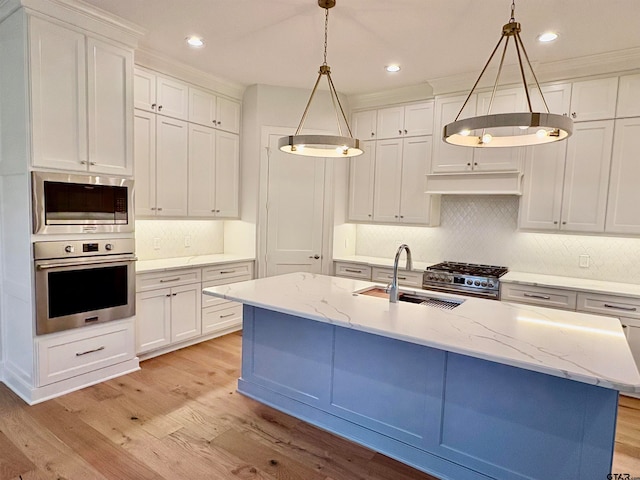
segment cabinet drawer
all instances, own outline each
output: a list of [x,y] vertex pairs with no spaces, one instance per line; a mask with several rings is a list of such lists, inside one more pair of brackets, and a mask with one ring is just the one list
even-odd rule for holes
[[501,283],[501,300],[506,301],[546,306],[553,308],[575,310],[577,293],[573,291],[543,287]]
[[[226,284],[250,280],[253,278],[249,275],[243,275],[236,277],[232,277],[216,280],[207,281],[202,283],[202,289]],[[225,303],[229,303],[229,300],[221,298],[208,295],[202,294],[202,308],[218,305]]]
[[116,325],[106,325],[102,328],[91,327],[77,330],[87,330],[64,334],[51,338],[37,338],[38,372],[38,386],[43,386],[135,358],[133,324],[130,320]]
[[335,274],[336,276],[369,280],[371,279],[371,267],[364,265],[345,263],[335,262]]
[[[422,287],[423,274],[421,272],[417,272],[402,270],[398,270],[398,284],[420,288]],[[375,282],[379,282],[387,284],[391,282],[393,275],[393,268],[382,268],[374,267],[372,270],[372,275],[371,280]]]
[[578,293],[577,310],[579,311],[619,317],[621,316],[633,319],[640,319],[640,298],[635,298],[603,294],[587,293]]
[[202,310],[202,334],[204,335],[234,327],[240,327],[242,323],[242,312],[243,314],[242,304],[235,302],[226,301],[224,305],[209,307]]
[[136,291],[140,292],[163,288],[171,287],[193,283],[197,283],[201,281],[201,269],[195,269],[175,270],[170,272],[148,273],[138,274],[136,277]]
[[[205,282],[223,279],[230,279],[233,277],[248,276],[250,280],[253,276],[253,262],[244,262],[242,263],[237,263],[205,267],[202,270],[202,280]],[[230,283],[239,280],[230,280],[217,284]]]

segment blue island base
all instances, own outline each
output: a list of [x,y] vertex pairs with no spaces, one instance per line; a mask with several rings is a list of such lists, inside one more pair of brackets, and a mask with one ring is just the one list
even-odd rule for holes
[[238,384],[239,392],[284,412],[396,459],[439,478],[454,480],[551,480],[604,480],[611,471],[618,397],[617,391],[355,330],[245,305],[241,378]]

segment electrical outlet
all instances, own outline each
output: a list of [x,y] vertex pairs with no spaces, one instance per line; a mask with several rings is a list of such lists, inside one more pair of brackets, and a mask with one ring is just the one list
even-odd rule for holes
[[160,248],[160,238],[156,237],[154,237],[153,240],[153,247],[155,250],[159,250]]
[[590,256],[585,254],[581,255],[579,255],[579,267],[582,268],[589,268],[590,264]]
[[186,235],[184,238],[184,246],[188,248],[189,247],[191,247],[191,239],[190,235]]

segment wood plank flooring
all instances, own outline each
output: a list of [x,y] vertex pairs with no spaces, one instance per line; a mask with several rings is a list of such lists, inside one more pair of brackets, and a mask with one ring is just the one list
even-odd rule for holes
[[[143,362],[141,371],[105,382],[32,407],[26,405],[4,385],[0,383],[0,480],[150,479],[325,480],[434,480],[434,478],[372,451],[359,446],[240,395],[235,391],[240,365],[241,334],[235,333]],[[615,451],[613,472],[640,476],[640,401],[621,396]]]

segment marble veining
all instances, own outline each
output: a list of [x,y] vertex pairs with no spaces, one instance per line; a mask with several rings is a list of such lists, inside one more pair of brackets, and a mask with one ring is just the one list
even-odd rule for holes
[[[391,304],[386,299],[358,294],[377,285],[373,282],[305,273],[293,273],[204,289],[204,293],[280,312],[368,332],[504,364],[627,392],[640,392],[640,377],[619,321],[615,318],[454,295],[432,292],[438,298],[464,300],[462,304],[451,311],[403,302]],[[409,288],[401,290],[425,292]]]

